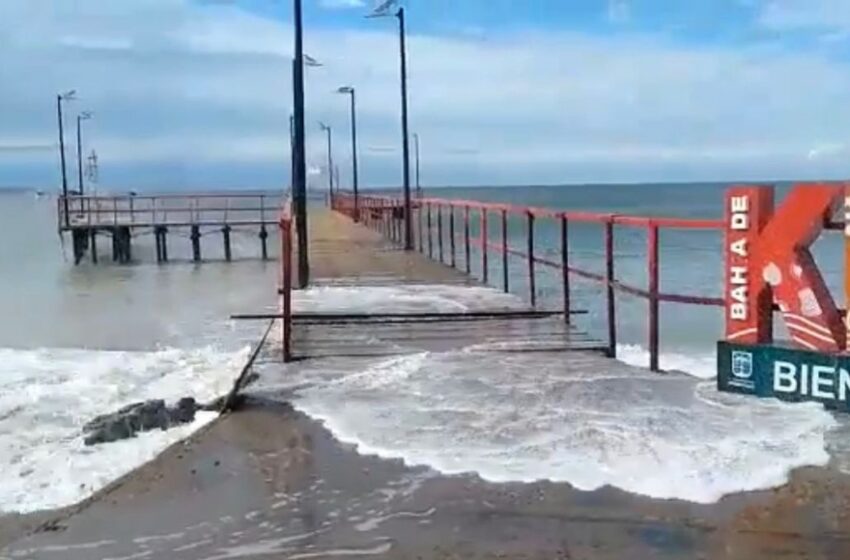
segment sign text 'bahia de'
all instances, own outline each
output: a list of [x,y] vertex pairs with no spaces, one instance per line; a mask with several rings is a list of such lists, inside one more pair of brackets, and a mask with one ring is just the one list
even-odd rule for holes
[[[850,191],[845,185],[827,184],[796,185],[780,203],[775,203],[773,186],[743,186],[730,189],[725,197],[725,275],[726,327],[725,340],[718,344],[718,386],[720,390],[793,401],[819,401],[829,408],[850,411],[850,354],[848,350],[848,326],[810,252],[810,247],[837,215],[850,212]],[[845,262],[850,255],[850,221],[845,217]],[[782,343],[774,342],[774,326],[786,330],[789,341]],[[850,278],[845,264],[845,299],[850,300]],[[774,325],[774,317],[781,317],[781,324]]]

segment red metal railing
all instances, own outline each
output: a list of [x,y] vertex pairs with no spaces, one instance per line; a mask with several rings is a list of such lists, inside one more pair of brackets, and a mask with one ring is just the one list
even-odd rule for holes
[[292,292],[293,260],[292,256],[294,231],[291,207],[291,200],[286,199],[281,210],[279,221],[281,250],[280,249],[280,287],[279,291],[282,322],[281,334],[282,338],[282,349],[284,363],[292,360],[292,311],[291,298]]
[[[587,212],[568,212],[498,203],[422,197],[414,202],[414,218],[418,223],[418,250],[445,263],[444,252],[443,216],[448,213],[449,241],[449,266],[457,267],[455,219],[459,214],[463,221],[464,271],[472,273],[471,247],[479,248],[483,283],[489,283],[489,254],[491,249],[501,256],[503,289],[508,292],[510,280],[509,269],[511,256],[523,259],[528,272],[529,300],[532,306],[537,305],[537,266],[561,270],[562,300],[565,321],[570,322],[571,300],[570,275],[604,285],[605,289],[608,355],[616,358],[617,330],[615,294],[620,292],[648,300],[648,346],[650,357],[649,367],[654,371],[659,371],[659,303],[664,302],[720,307],[724,305],[724,298],[661,292],[659,273],[659,239],[661,229],[694,230],[723,230],[723,221],[716,220],[646,217]],[[648,285],[644,289],[618,280],[615,275],[615,225],[646,230]],[[603,227],[605,269],[603,274],[580,268],[570,263],[569,227],[571,223],[596,223]],[[403,203],[401,199],[383,196],[360,196],[358,201],[361,222],[381,232],[395,242],[402,243]],[[554,260],[535,254],[535,225],[544,220],[556,222],[560,232],[560,260]],[[508,238],[508,221],[513,216],[525,220],[527,246],[524,251],[511,247]],[[332,208],[353,217],[354,207],[353,196],[348,193],[335,193]],[[488,220],[493,214],[501,221],[499,242],[489,240]],[[470,224],[476,218],[479,222],[479,238],[471,239]],[[436,222],[436,255],[434,244],[434,226]]]

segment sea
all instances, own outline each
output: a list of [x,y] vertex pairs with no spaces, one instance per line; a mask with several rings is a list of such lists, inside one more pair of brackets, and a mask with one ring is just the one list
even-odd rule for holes
[[[295,370],[289,381],[293,405],[321,421],[341,440],[357,445],[361,452],[397,458],[444,473],[472,473],[492,481],[562,480],[587,491],[607,485],[650,496],[710,503],[727,494],[782,485],[795,467],[827,464],[850,473],[849,427],[844,419],[813,403],[791,404],[719,394],[714,388],[715,344],[722,334],[722,310],[714,307],[661,304],[661,366],[676,374],[657,374],[626,367],[622,372],[565,372],[555,357],[522,358],[475,349],[354,362],[328,360]],[[205,263],[192,263],[189,238],[171,235],[168,265],[155,264],[153,238],[135,238],[133,264],[115,265],[101,246],[101,263],[73,265],[70,245],[56,233],[56,196],[21,190],[0,192],[0,422],[0,514],[62,507],[78,502],[214,419],[213,413],[199,413],[195,423],[110,444],[85,447],[80,429],[91,418],[139,400],[159,398],[172,402],[188,395],[205,402],[227,392],[265,325],[230,319],[231,314],[269,311],[276,307],[277,262],[260,260],[256,231],[234,232],[234,262],[225,263],[216,231],[204,232]],[[671,217],[720,218],[724,183],[452,188],[428,189],[427,196],[504,202],[560,209]],[[297,310],[365,310],[380,305],[393,310],[481,309],[510,297],[517,306],[528,296],[524,262],[511,262],[509,296],[494,289],[320,286],[295,295]],[[721,235],[712,231],[661,232],[661,287],[664,292],[721,297]],[[618,298],[618,360],[642,368],[647,365],[647,301],[621,294]],[[616,278],[641,288],[647,284],[646,237],[643,230],[618,227],[615,232]],[[603,231],[597,224],[570,225],[570,265],[601,273],[604,269]],[[605,332],[604,298],[600,285],[574,280],[574,306],[588,312],[575,318],[579,327],[602,338]],[[815,258],[835,294],[841,294],[843,267],[841,239],[828,235],[814,247]],[[537,285],[541,305],[556,310],[562,296],[558,273],[542,271]],[[536,227],[538,253],[558,260],[559,228],[542,220]],[[525,247],[525,224],[516,219],[508,225],[511,245]],[[501,281],[500,262],[492,256],[490,279]],[[480,276],[480,254],[473,248],[473,272]],[[491,223],[490,239],[498,239],[498,224]]]

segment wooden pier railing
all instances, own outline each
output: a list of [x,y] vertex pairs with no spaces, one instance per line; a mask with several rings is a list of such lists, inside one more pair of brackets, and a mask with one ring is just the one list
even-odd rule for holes
[[70,232],[73,242],[75,264],[79,262],[88,250],[94,263],[98,261],[97,241],[99,236],[111,238],[113,245],[113,259],[123,263],[131,261],[131,244],[137,230],[152,231],[156,241],[156,257],[158,262],[168,262],[168,230],[187,229],[191,240],[192,258],[196,263],[201,261],[201,237],[213,231],[222,233],[225,260],[232,260],[231,233],[237,228],[249,229],[256,228],[260,242],[262,258],[267,259],[268,228],[277,226],[281,194],[268,192],[236,192],[232,193],[216,193],[149,195],[126,194],[107,196],[70,196],[57,198],[57,223],[60,234]]
[[57,220],[60,231],[72,229],[112,226],[148,227],[165,226],[217,226],[274,225],[277,220],[276,215],[280,207],[281,194],[268,193],[206,193],[200,194],[140,195],[126,194],[110,196],[70,196],[57,198]]
[[[601,284],[605,289],[608,356],[616,357],[617,335],[616,304],[615,293],[619,292],[646,299],[648,303],[647,326],[650,370],[659,371],[659,304],[663,302],[720,307],[724,305],[723,298],[691,294],[669,293],[661,291],[659,272],[660,253],[659,246],[660,231],[664,229],[695,230],[723,230],[722,220],[687,219],[632,216],[602,213],[564,211],[497,203],[435,198],[422,198],[415,201],[413,209],[418,251],[453,267],[463,266],[467,273],[472,273],[472,247],[480,251],[482,281],[488,284],[491,250],[501,261],[501,284],[505,292],[510,291],[510,258],[522,260],[528,275],[528,298],[533,307],[538,303],[537,271],[539,266],[560,271],[564,320],[569,322],[571,314],[571,276]],[[644,288],[616,279],[615,226],[645,229],[647,242],[646,261],[648,283]],[[399,244],[403,243],[403,200],[394,197],[360,195],[358,201],[359,221],[381,232],[389,239]],[[605,267],[603,274],[577,267],[570,260],[569,230],[572,223],[594,223],[602,226]],[[538,224],[547,220],[553,222],[560,232],[560,259],[547,258],[537,253],[535,235]],[[510,245],[508,234],[509,218],[524,220],[526,242],[522,249]],[[353,194],[337,192],[330,203],[335,210],[354,218],[355,207]],[[490,240],[488,223],[492,218],[500,221],[499,240]],[[477,219],[479,226],[479,237],[471,238],[470,226]],[[459,255],[456,245],[459,236],[464,251]]]

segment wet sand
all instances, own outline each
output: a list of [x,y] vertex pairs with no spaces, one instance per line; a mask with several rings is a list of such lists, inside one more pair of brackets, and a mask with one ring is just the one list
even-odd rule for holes
[[790,484],[776,490],[730,496],[713,505],[648,499],[609,488],[583,493],[563,483],[490,484],[473,475],[446,477],[424,468],[357,454],[355,449],[337,442],[321,425],[284,404],[252,400],[236,412],[216,422],[77,506],[60,511],[0,520],[0,538],[12,543],[0,550],[0,558],[18,558],[78,560],[149,558],[182,560],[363,557],[390,558],[752,559],[797,558],[828,560],[850,558],[850,477],[827,469],[808,468],[796,471]]

